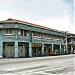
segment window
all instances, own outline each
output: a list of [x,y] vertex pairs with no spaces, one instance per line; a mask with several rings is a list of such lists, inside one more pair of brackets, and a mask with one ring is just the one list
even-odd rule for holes
[[27,36],[27,30],[25,30],[21,29],[21,36]]
[[21,35],[23,35],[23,29],[21,29]]
[[6,29],[6,34],[12,34],[12,29]]
[[48,38],[51,38],[51,35],[48,34]]
[[33,36],[37,36],[37,33],[35,32],[33,32]]
[[33,36],[36,37],[41,37],[41,33],[39,32],[33,32]]
[[39,36],[37,37],[41,37],[41,33],[36,34]]
[[28,31],[24,30],[24,36],[27,36],[27,32]]
[[48,35],[46,34],[43,35],[45,36],[43,37],[48,38]]

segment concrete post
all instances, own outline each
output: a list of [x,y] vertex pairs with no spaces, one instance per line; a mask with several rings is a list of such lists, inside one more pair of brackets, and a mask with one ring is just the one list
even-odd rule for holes
[[0,41],[0,58],[2,58],[2,54],[3,48],[3,43],[4,42]]
[[15,56],[13,57],[18,57],[18,41],[15,41]]
[[73,45],[71,45],[71,53],[73,53]]
[[14,52],[14,57],[18,57],[18,38],[17,40],[18,36],[18,30],[16,28],[15,33],[15,52],[14,50],[15,54]]
[[44,43],[42,43],[42,57],[44,54]]
[[64,55],[66,50],[65,47],[64,45],[64,47]]
[[53,43],[52,45],[52,53],[53,51]]
[[32,57],[32,44],[33,43],[29,42],[29,57]]
[[60,54],[62,52],[61,49],[61,43],[60,46]]
[[0,30],[0,58],[4,57],[2,55],[3,47],[2,36],[2,30]]

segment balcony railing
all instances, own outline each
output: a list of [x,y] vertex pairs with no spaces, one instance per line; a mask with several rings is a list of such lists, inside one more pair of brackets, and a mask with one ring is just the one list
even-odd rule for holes
[[29,41],[29,36],[18,36],[18,40],[25,41]]

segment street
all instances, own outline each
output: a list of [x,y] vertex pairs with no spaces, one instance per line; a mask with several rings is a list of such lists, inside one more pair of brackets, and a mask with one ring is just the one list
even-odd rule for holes
[[75,71],[74,65],[75,67],[75,61],[74,63],[75,59],[74,57],[75,55],[73,54],[70,55],[66,55],[56,56],[50,56],[40,57],[26,58],[12,58],[4,59],[0,59],[0,75],[74,75]]

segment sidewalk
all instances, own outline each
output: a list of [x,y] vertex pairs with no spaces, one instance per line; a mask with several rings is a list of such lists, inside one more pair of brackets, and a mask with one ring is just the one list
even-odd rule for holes
[[26,58],[10,58],[0,59],[0,64],[3,63],[1,64],[9,63],[22,62],[33,61],[46,60],[50,59],[48,60],[56,58],[60,58],[63,57],[61,58],[67,57],[71,57],[72,56],[73,58],[74,54],[69,54],[71,55],[66,55],[54,56],[50,56],[38,57]]

